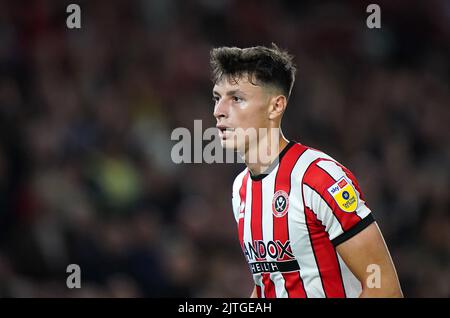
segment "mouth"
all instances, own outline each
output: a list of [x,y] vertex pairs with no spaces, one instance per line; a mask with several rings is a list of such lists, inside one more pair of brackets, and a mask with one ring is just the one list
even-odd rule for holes
[[226,135],[234,131],[234,128],[229,127],[221,125],[218,125],[216,126],[219,131],[219,137],[222,139],[226,139]]

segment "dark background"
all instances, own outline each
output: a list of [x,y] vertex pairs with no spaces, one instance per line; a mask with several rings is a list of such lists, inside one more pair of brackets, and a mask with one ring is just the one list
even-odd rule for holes
[[[208,51],[215,46],[238,46],[269,45],[274,42],[294,55],[299,72],[283,125],[287,137],[327,152],[354,172],[389,246],[406,297],[450,297],[450,220],[449,216],[450,150],[449,141],[450,107],[449,81],[450,1],[375,1],[381,8],[382,29],[368,29],[366,23],[368,2],[360,1],[199,1],[76,1],[81,7],[81,30],[66,28],[66,1],[0,1],[0,296],[11,297],[186,297],[247,297],[252,289],[251,277],[239,247],[231,205],[231,187],[234,176],[243,169],[243,164],[173,164],[170,157],[172,130],[180,126],[193,130],[193,119],[203,119],[203,129],[214,126]],[[81,265],[82,289],[70,291],[66,286],[66,266],[72,263]]]

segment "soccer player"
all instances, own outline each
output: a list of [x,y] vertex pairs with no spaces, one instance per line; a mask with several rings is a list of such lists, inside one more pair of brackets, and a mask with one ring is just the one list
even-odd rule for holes
[[226,47],[214,48],[211,52],[211,63],[214,86],[213,91],[214,111],[222,147],[239,151],[247,167],[235,179],[232,190],[232,207],[237,224],[240,244],[253,276],[255,287],[250,297],[403,297],[393,263],[381,233],[364,198],[355,176],[345,167],[325,153],[297,142],[287,140],[281,131],[281,119],[286,109],[295,78],[296,68],[289,54],[273,44],[271,48],[261,46],[246,48]]

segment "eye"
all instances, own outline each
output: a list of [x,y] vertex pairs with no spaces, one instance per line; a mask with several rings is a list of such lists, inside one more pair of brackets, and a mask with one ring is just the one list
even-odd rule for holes
[[217,105],[218,100],[219,102],[219,97],[217,96],[213,96],[212,99],[215,105],[216,103]]
[[234,102],[242,102],[243,100],[243,99],[237,96],[233,96],[232,99]]

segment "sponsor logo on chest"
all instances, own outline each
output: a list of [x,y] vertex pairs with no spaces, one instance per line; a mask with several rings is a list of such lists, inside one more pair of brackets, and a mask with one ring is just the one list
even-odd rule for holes
[[249,261],[256,259],[263,259],[268,256],[273,259],[294,258],[291,247],[291,244],[289,240],[284,243],[278,240],[274,241],[270,241],[266,243],[261,240],[254,240],[252,245],[251,241],[246,243],[248,244],[244,244],[244,253]]

